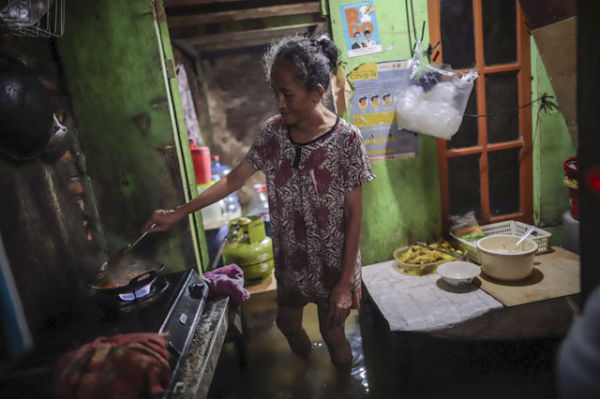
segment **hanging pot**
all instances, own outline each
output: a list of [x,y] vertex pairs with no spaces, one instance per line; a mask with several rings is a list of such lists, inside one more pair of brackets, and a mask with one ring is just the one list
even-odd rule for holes
[[52,109],[49,94],[34,72],[17,60],[4,54],[0,54],[0,153],[14,160],[27,160],[35,158],[44,152],[52,134]]

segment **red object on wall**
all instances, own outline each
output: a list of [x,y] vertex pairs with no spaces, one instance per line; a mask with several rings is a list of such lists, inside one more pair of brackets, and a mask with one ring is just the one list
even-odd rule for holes
[[563,164],[566,176],[572,179],[577,179],[577,170],[578,172],[576,156],[573,156],[566,160]]
[[196,180],[197,184],[203,184],[211,182],[211,168],[210,151],[209,147],[203,146],[197,147],[194,141],[191,137],[189,140],[190,144],[190,149],[192,154],[192,158]]
[[563,165],[565,172],[566,179],[568,179],[567,186],[569,187],[570,209],[570,213],[575,219],[579,220],[578,199],[578,189],[577,180],[578,174],[577,161],[576,156],[574,156],[564,161]]
[[570,206],[570,212],[573,217],[574,218],[578,220],[579,220],[578,199],[578,190],[576,189],[569,188]]

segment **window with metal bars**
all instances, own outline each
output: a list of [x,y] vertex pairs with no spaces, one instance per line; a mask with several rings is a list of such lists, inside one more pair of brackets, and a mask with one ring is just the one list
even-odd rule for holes
[[461,127],[450,141],[438,139],[438,147],[442,216],[445,229],[449,227],[450,215],[461,215],[473,209],[481,224],[493,223],[511,219],[531,223],[533,219],[532,190],[532,169],[531,108],[524,106],[531,101],[530,53],[529,36],[523,13],[517,0],[428,0],[430,39],[432,43],[441,42],[433,51],[432,61],[447,63],[455,69],[476,69],[479,75],[467,106]]

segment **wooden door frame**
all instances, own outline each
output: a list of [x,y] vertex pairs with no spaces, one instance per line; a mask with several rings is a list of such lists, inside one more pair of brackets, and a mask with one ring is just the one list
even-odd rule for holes
[[[532,120],[530,107],[521,107],[531,101],[531,70],[529,32],[525,22],[525,17],[518,0],[514,0],[516,4],[517,52],[517,62],[490,66],[485,66],[484,53],[481,0],[473,0],[473,14],[476,66],[475,70],[479,73],[480,78],[475,81],[476,86],[478,114],[486,114],[485,74],[489,74],[513,71],[519,71],[517,77],[519,88],[518,95],[519,113],[519,138],[516,140],[487,144],[487,118],[483,117],[478,118],[478,145],[447,150],[446,140],[437,139],[440,189],[441,216],[444,231],[449,230],[450,203],[449,205],[448,158],[467,155],[481,154],[479,167],[480,179],[481,203],[483,219],[479,222],[483,224],[499,222],[506,220],[517,220],[527,223],[533,224],[532,144]],[[519,154],[520,203],[519,212],[495,216],[490,216],[489,197],[488,152],[521,147]],[[436,59],[440,62],[443,58],[443,50],[441,42],[440,12],[439,0],[428,0],[428,15],[430,39],[431,43],[440,42],[434,53],[440,51]]]

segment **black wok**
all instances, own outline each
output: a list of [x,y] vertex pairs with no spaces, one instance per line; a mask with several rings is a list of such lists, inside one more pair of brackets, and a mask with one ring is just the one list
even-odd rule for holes
[[34,72],[17,60],[4,54],[0,54],[0,153],[16,160],[25,160],[32,159],[43,153],[52,135],[52,109],[49,94]]
[[107,262],[100,267],[100,271],[94,278],[91,284],[92,288],[98,291],[110,294],[116,294],[134,291],[149,283],[161,273],[164,269],[164,265],[150,260],[138,258],[130,251],[128,246],[116,252]]

